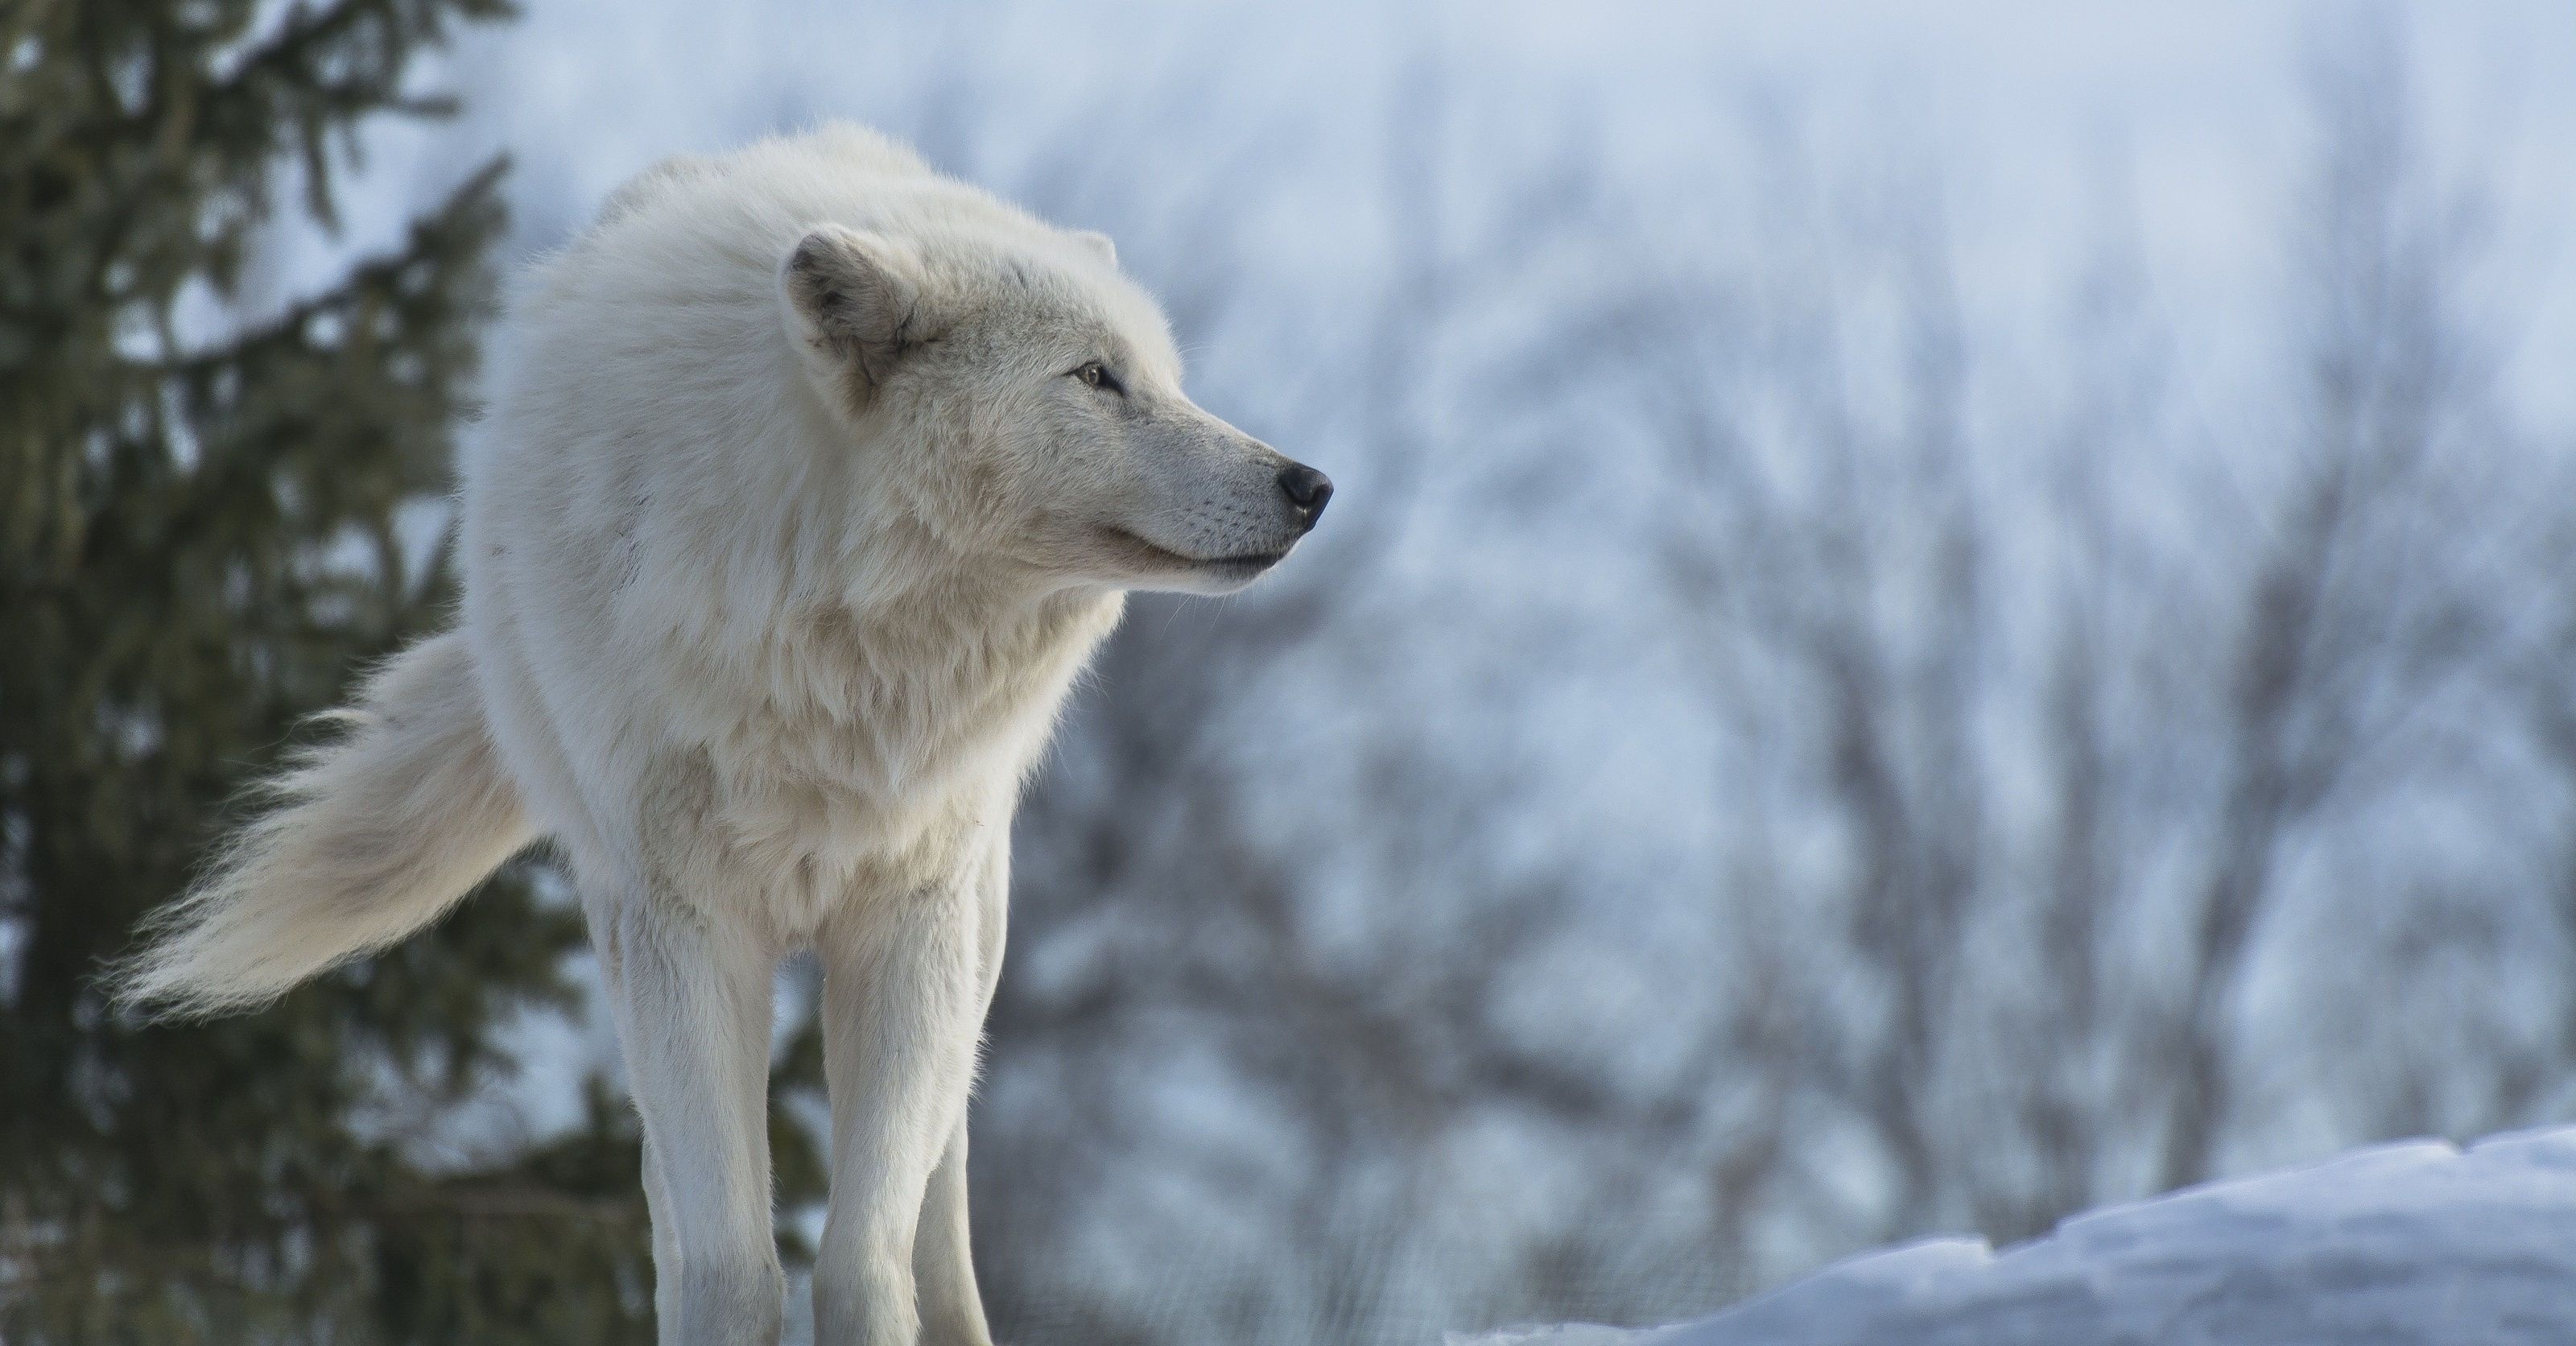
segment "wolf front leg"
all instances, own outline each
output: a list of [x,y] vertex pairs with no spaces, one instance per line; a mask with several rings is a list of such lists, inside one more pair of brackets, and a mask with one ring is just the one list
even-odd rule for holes
[[[953,881],[916,894],[868,899],[836,915],[823,932],[825,1066],[832,1113],[831,1187],[826,1226],[813,1275],[818,1346],[913,1346],[923,1338],[924,1316],[915,1276],[916,1239],[934,1171],[963,1127],[983,1004],[980,863]],[[980,1307],[961,1325],[955,1295],[973,1293],[971,1269],[950,1268],[931,1282],[934,1333],[972,1330],[974,1346],[985,1346]],[[954,1255],[963,1257],[963,1192],[958,1190]],[[935,1245],[951,1235],[945,1227],[928,1232]],[[944,1266],[945,1245],[933,1249]]]
[[782,1327],[785,1289],[772,1226],[766,1094],[773,958],[750,941],[709,929],[698,916],[639,884],[591,899],[589,915],[645,1135],[647,1203],[653,1227],[658,1335],[661,1346],[775,1346]]
[[[972,1261],[968,1213],[968,1125],[961,1114],[929,1183],[916,1235],[914,1267],[921,1308],[923,1346],[991,1346],[991,1335],[983,1310]],[[978,1040],[996,990],[1002,965],[1007,920],[1009,829],[1005,826],[994,829],[975,885],[979,993],[975,1013]]]

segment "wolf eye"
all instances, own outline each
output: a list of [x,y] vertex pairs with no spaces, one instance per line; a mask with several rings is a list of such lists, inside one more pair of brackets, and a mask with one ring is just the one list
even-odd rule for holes
[[1118,379],[1101,361],[1089,361],[1068,372],[1088,387],[1124,395],[1125,388]]

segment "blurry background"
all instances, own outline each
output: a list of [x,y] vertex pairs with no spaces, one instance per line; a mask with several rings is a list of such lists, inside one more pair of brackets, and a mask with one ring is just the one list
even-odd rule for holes
[[[1335,476],[1340,503],[1294,564],[1238,600],[1136,602],[1022,812],[1012,947],[974,1122],[977,1255],[998,1333],[1015,1343],[1404,1343],[1514,1320],[1660,1321],[1707,1311],[1853,1250],[1937,1231],[2026,1238],[2072,1211],[2381,1138],[2576,1119],[2576,84],[2576,12],[2563,4],[1771,5],[839,5],[536,0],[411,62],[404,87],[459,95],[455,121],[369,119],[321,152],[340,169],[336,230],[286,208],[246,246],[234,285],[176,294],[177,338],[255,324],[391,248],[502,151],[500,269],[564,240],[618,181],[661,156],[852,116],[1066,225],[1103,229],[1172,313],[1201,403]],[[561,994],[506,997],[433,1051],[381,1033],[374,1065],[312,1124],[403,1167],[461,1232],[433,1258],[360,1222],[342,1333],[436,1340],[388,1302],[604,1296],[549,1339],[617,1339],[639,1306],[613,1048],[568,951]],[[17,1190],[0,1189],[0,1279],[77,1304],[136,1277],[64,1173],[37,1174],[22,1148]],[[329,1202],[262,1227],[255,1257],[203,1219],[208,1285],[157,1309],[222,1341],[224,1295],[302,1295]],[[10,816],[0,993],[79,973],[29,934],[70,891],[22,871],[37,824]],[[603,1241],[532,1290],[496,1238],[565,1201]],[[433,572],[442,512],[420,480],[384,516],[360,573]],[[810,975],[781,977],[782,1094],[806,1118]],[[487,902],[403,962],[500,958],[512,939]],[[289,1002],[344,1028],[392,974],[363,969]],[[205,800],[275,751],[272,727],[198,782]],[[106,1309],[16,1339],[122,1341]],[[783,1226],[811,1233],[813,1175],[789,1165]],[[124,897],[81,957],[112,951],[153,892]],[[435,586],[336,663],[427,621]],[[550,911],[540,868],[509,912]]]

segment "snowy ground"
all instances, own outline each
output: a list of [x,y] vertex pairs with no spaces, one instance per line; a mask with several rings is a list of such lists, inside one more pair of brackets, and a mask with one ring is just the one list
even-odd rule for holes
[[2188,1343],[2192,1346],[2454,1346],[2576,1342],[2576,1127],[2502,1135],[2462,1150],[2431,1140],[2364,1149],[2314,1167],[2218,1183],[2069,1219],[2053,1235],[1997,1253],[1979,1239],[1940,1239],[1861,1256],[1698,1324],[1630,1332],[1582,1325],[1451,1338],[1451,1346],[2036,1346]]

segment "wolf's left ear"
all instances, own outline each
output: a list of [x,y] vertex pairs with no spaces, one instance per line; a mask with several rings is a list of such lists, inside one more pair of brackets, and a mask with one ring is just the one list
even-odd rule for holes
[[1114,270],[1118,264],[1116,247],[1110,236],[1101,231],[1073,231],[1072,237],[1080,245],[1094,254],[1105,265]]
[[782,311],[790,335],[810,369],[829,386],[848,390],[862,408],[906,352],[931,334],[923,329],[923,272],[919,256],[910,246],[886,236],[837,225],[822,225],[803,236],[780,265]]

